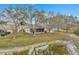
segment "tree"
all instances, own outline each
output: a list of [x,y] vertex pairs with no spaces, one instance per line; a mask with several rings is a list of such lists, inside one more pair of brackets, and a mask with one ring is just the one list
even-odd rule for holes
[[4,17],[6,17],[4,13],[4,9],[3,12],[1,9],[0,12],[0,25],[3,26],[1,27],[5,29],[3,25],[4,25],[8,22],[2,20],[4,20]]
[[27,11],[29,22],[30,20],[31,25],[33,25],[33,22],[32,24],[33,20],[33,19],[35,15],[35,8],[34,10],[33,6],[29,6],[28,8],[27,6]]
[[5,25],[8,23],[6,21],[0,20],[0,24],[2,28],[1,29],[5,31]]
[[1,9],[0,12],[0,20],[3,20],[4,17],[6,17],[4,13],[4,9],[3,12]]
[[43,9],[42,11],[38,11],[37,16],[37,23],[44,24],[45,22],[45,11]]
[[65,25],[64,23],[64,19],[63,15],[59,14],[55,15],[57,16],[53,16],[52,24],[55,29],[56,27],[58,31],[61,29],[63,29]]
[[12,19],[12,21],[14,24],[15,28],[13,28],[13,39],[15,39],[17,30],[18,25],[17,20],[16,12],[15,9],[10,6],[9,7],[5,9],[5,11],[7,15],[7,16],[11,21]]
[[45,19],[46,23],[45,25],[49,32],[50,32],[51,28],[52,30],[53,24],[53,20],[54,12],[49,11],[46,17],[46,21]]
[[65,30],[66,28],[66,32],[68,32],[69,29],[73,27],[77,24],[77,17],[75,17],[72,15],[68,16],[65,16],[64,19],[66,26]]
[[16,7],[16,11],[17,21],[19,21],[18,25],[21,26],[22,30],[21,28],[22,32],[24,32],[24,25],[26,25],[26,22],[24,21],[27,21],[28,17],[27,13],[26,8],[20,7]]

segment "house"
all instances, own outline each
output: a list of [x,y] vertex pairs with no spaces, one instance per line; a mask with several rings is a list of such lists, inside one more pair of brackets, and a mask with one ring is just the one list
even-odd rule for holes
[[26,25],[21,26],[23,25],[19,26],[18,27],[18,32],[22,30],[22,29],[27,33],[37,34],[50,32],[51,33],[55,32],[56,30],[57,32],[57,28],[53,27],[53,25],[48,25],[47,27],[42,24],[30,24],[26,23]]
[[[27,23],[24,25],[18,25],[17,30],[17,32],[24,31],[27,33],[34,34],[47,33],[48,32],[52,33],[58,30],[57,29],[57,28],[52,25],[45,25],[37,23],[35,24],[31,24]],[[9,22],[9,23],[2,25],[0,25],[0,29],[1,29],[7,32],[14,33],[14,32],[16,29],[15,30],[15,25],[14,24]]]
[[45,28],[41,25],[37,24],[34,24],[30,29],[31,32],[36,34],[43,33],[45,32]]
[[0,30],[4,30],[2,31],[13,33],[15,29],[15,28],[14,24],[10,23],[5,23],[7,24],[0,25]]
[[37,34],[46,32],[45,31],[45,29],[42,25],[36,24],[30,25],[32,24],[26,24],[25,26],[21,26],[19,27],[20,29],[18,30],[25,29],[23,30],[27,33]]

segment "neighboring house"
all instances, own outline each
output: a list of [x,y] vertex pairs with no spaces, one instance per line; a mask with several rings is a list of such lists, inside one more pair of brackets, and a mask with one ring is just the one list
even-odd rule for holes
[[[55,28],[51,25],[50,25],[46,27],[44,25],[40,24],[34,24],[32,25],[27,23],[26,25],[19,25],[17,28],[17,32],[21,31],[22,30],[23,30],[27,33],[37,34],[42,33],[52,32],[51,33],[58,30],[56,29],[58,28]],[[10,23],[8,23],[2,26],[0,24],[0,29],[1,29],[8,32],[13,33],[14,31],[15,29],[16,31],[14,24]]]
[[18,32],[22,30],[23,30],[27,33],[31,33],[30,30],[30,28],[33,26],[30,24],[25,24],[27,25],[22,25],[18,26],[17,31]]
[[14,24],[10,23],[5,24],[1,25],[0,26],[0,30],[3,30],[7,32],[13,33],[15,29],[15,28]]
[[44,33],[45,31],[45,30],[44,26],[43,26],[39,24],[34,24],[32,28],[31,29],[30,28],[31,32],[38,34],[39,33]]
[[22,30],[23,28],[25,32],[28,33],[34,33],[32,34],[36,33],[34,34],[43,33],[45,32],[45,28],[43,26],[36,24],[30,25],[32,24],[27,24],[24,26],[19,26],[18,28],[18,32]]
[[[37,34],[41,33],[45,33],[49,32],[52,33],[58,30],[56,26],[54,27],[53,25],[49,25],[39,24],[30,24],[26,23],[25,25],[18,25],[17,29],[17,33],[18,32],[22,30],[26,32],[27,33]],[[3,30],[7,32],[14,33],[14,32],[16,29],[15,30],[15,25],[14,24],[9,22],[9,23],[2,25],[0,25],[0,30]],[[59,31],[63,31],[60,27]]]

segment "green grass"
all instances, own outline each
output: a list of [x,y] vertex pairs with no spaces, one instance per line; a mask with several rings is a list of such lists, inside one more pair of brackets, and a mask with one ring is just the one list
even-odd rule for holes
[[30,45],[44,42],[49,42],[55,40],[60,40],[64,38],[65,38],[69,37],[65,34],[67,33],[55,32],[57,33],[48,33],[44,34],[46,33],[37,35],[34,36],[30,34],[19,32],[21,33],[16,33],[16,38],[14,40],[12,35],[9,35],[5,37],[0,37],[0,48],[9,48],[18,47]]
[[16,37],[17,38],[13,39],[12,35],[9,35],[5,37],[0,37],[0,48],[7,48],[20,46],[24,46],[34,44],[43,42],[47,41],[51,41],[52,40],[52,36],[55,34],[42,34],[34,36],[26,33],[18,33],[17,32]]

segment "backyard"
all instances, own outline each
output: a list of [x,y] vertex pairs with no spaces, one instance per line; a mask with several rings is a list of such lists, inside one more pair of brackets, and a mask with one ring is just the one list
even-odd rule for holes
[[[24,7],[25,6],[17,6],[17,4],[14,8],[12,4],[12,6],[7,6],[9,5],[5,6],[2,10],[1,8],[0,15],[0,54],[16,54],[14,55],[22,54],[23,56],[23,54],[27,55],[25,54],[32,55],[30,54],[35,55],[46,55],[59,54],[57,55],[63,54],[61,55],[68,54],[72,54],[70,55],[76,54],[74,55],[79,54],[79,21],[77,16],[71,13],[70,15],[66,14],[62,14],[59,10],[59,12],[52,11],[54,10],[49,10],[49,12],[47,12],[47,9],[42,10],[44,9],[43,8],[41,9],[37,8],[34,6],[29,5]],[[49,6],[54,6],[52,5],[51,5]],[[53,41],[53,45],[52,43]]]
[[[62,39],[65,40],[67,38],[68,38],[67,35],[65,33],[61,33],[59,32],[59,33],[46,33],[46,34],[39,34],[39,35],[35,35],[35,36],[34,35],[28,34],[27,33],[18,33],[16,34],[16,38],[14,40],[13,37],[11,35],[9,35],[5,37],[0,37],[0,48],[11,48],[12,47],[13,48],[13,47],[18,47],[18,46],[26,46],[26,45],[32,45],[32,44],[36,44],[36,43],[49,42],[53,40],[57,40],[57,39],[59,40]],[[69,39],[68,40],[69,40]]]

